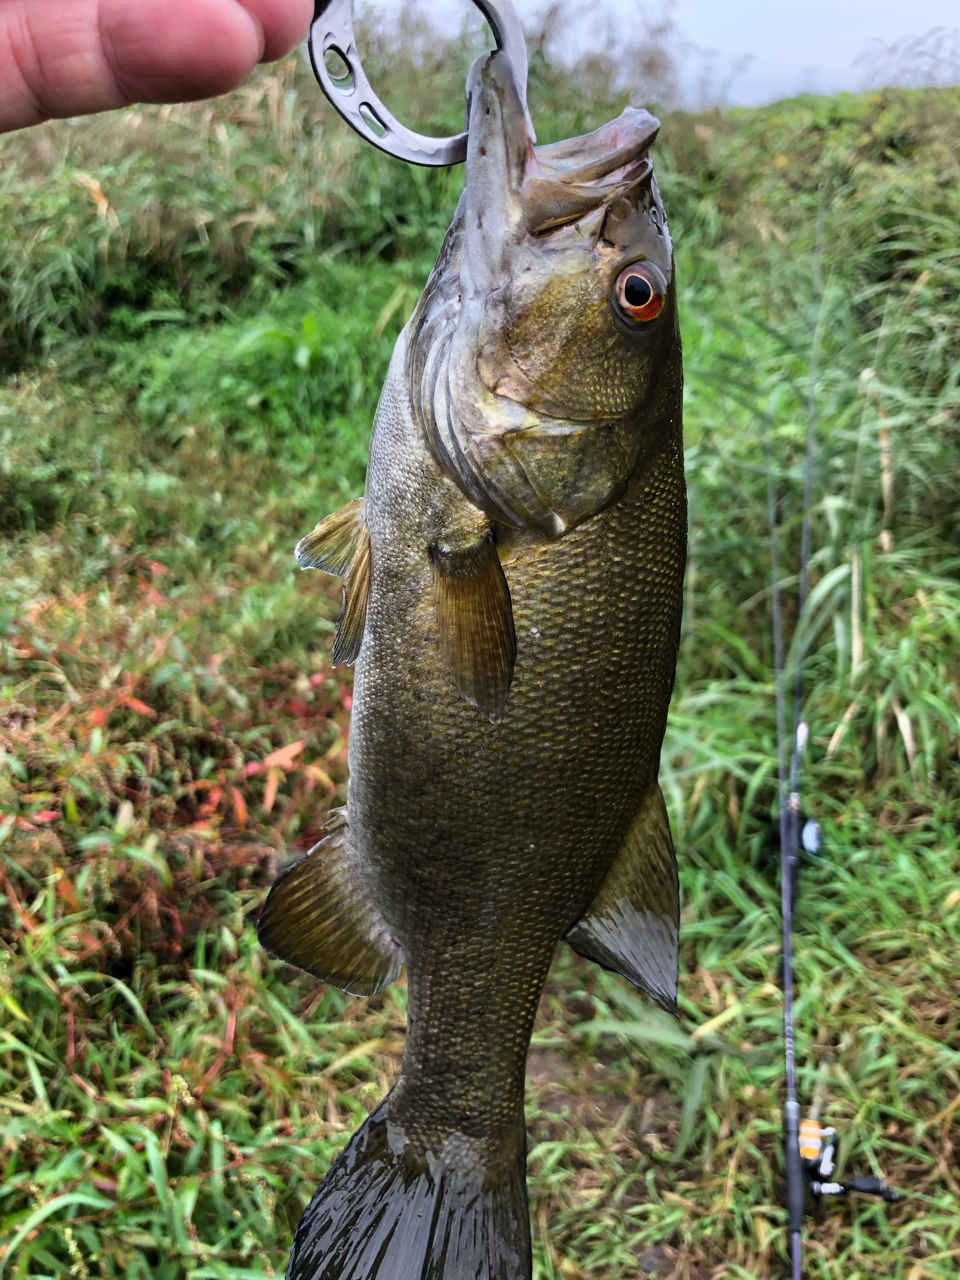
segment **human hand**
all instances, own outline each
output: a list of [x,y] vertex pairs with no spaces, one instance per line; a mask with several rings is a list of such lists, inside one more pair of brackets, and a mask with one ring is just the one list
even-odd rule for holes
[[282,57],[304,37],[313,13],[313,0],[0,0],[0,133],[53,119],[123,107],[133,102],[181,102],[222,94],[239,84],[256,63]]

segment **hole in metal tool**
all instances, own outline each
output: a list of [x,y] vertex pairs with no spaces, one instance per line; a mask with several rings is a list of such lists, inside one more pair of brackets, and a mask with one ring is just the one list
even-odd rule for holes
[[355,87],[355,78],[344,54],[335,46],[331,45],[324,52],[324,65],[332,85],[342,93],[351,93]]
[[370,105],[366,103],[362,103],[359,108],[359,113],[364,122],[378,138],[382,138],[386,136],[388,129],[386,125],[382,122]]

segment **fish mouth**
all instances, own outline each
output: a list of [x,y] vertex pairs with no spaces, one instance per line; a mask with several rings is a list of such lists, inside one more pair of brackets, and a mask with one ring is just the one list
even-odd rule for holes
[[537,237],[579,221],[653,176],[648,152],[658,133],[661,123],[646,110],[628,107],[616,119],[585,136],[534,147],[535,138],[525,102],[516,81],[510,59],[502,50],[480,56],[471,68],[467,89],[468,152],[466,168],[467,230],[467,254],[473,231],[487,221],[488,236],[512,231]]
[[531,169],[525,176],[522,192],[524,225],[529,234],[539,236],[575,222],[626,194],[635,186],[648,180],[653,174],[648,152],[659,131],[659,121],[644,110],[628,107],[618,118],[588,135],[534,149],[534,161],[540,172]]

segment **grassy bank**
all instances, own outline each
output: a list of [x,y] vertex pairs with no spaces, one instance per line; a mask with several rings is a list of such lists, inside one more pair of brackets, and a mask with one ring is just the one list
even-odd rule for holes
[[[416,299],[457,199],[459,174],[413,171],[354,144],[292,60],[222,102],[53,125],[0,140],[0,906],[0,1239],[6,1276],[256,1277],[281,1274],[295,1221],[329,1163],[396,1073],[406,1019],[403,982],[371,1001],[353,1000],[265,957],[252,924],[277,865],[315,841],[327,807],[344,799],[351,673],[329,667],[335,584],[296,570],[289,548],[325,512],[362,489],[368,430],[392,345]],[[960,460],[960,94],[892,91],[866,98],[804,99],[752,112],[665,117],[656,160],[677,250],[686,359],[691,555],[681,664],[661,773],[678,845],[684,894],[679,1025],[599,969],[560,953],[542,1003],[529,1070],[530,1183],[538,1279],[786,1275],[779,1183],[780,1018],[777,883],[768,840],[775,762],[766,459],[783,498],[781,554],[788,600],[798,564],[803,441],[812,416],[817,438],[812,598],[802,619],[788,606],[792,662],[806,661],[806,807],[824,823],[824,850],[804,867],[799,912],[799,1058],[802,1089],[843,1132],[847,1172],[881,1171],[907,1194],[898,1207],[834,1203],[810,1232],[811,1277],[954,1277],[960,1252],[960,1194],[955,1173],[960,1109],[959,601],[956,482]],[[595,64],[565,78],[535,49],[531,101],[543,140],[595,126],[624,105],[611,69]],[[421,101],[421,124],[454,127],[458,67],[425,47],[437,92]],[[398,94],[418,69],[379,54]]]

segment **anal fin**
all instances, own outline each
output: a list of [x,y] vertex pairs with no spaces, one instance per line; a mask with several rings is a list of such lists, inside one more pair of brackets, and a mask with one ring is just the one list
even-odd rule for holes
[[460,694],[493,723],[503,714],[513,674],[517,649],[510,592],[500,561],[492,531],[487,527],[478,537],[473,533],[469,540],[454,538],[431,545],[439,636],[442,655]]
[[370,995],[386,987],[399,976],[401,956],[382,919],[359,888],[351,864],[349,831],[341,811],[336,811],[327,836],[299,861],[282,873],[271,888],[256,926],[261,945],[281,959],[355,995]]
[[297,544],[295,554],[302,568],[318,568],[343,579],[344,591],[343,607],[335,629],[333,656],[333,665],[355,662],[360,650],[365,628],[370,581],[370,540],[365,518],[365,499],[355,499],[327,517]]
[[650,789],[630,828],[622,848],[586,914],[566,933],[566,939],[579,954],[627,977],[670,1011],[676,1013],[678,976],[679,890],[677,867],[667,813],[660,788],[656,784]]

